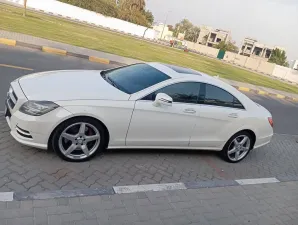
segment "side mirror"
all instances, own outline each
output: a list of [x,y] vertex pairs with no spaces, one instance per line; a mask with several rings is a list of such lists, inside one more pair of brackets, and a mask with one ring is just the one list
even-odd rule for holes
[[153,105],[157,107],[162,106],[172,106],[173,100],[171,97],[166,94],[162,93],[158,93],[156,96],[155,101],[154,100]]

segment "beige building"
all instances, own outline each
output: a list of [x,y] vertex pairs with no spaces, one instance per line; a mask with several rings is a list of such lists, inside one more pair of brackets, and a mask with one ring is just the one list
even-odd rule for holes
[[197,43],[211,47],[212,47],[222,41],[227,42],[231,41],[231,32],[220,29],[213,29],[212,27],[206,26],[200,26],[200,31],[199,36],[197,40]]
[[245,38],[239,51],[239,54],[242,55],[254,58],[259,59],[266,61],[268,61],[271,56],[273,50],[278,48],[279,49],[284,51],[284,48],[276,46],[272,47],[259,42],[255,39],[251,38]]
[[[163,39],[168,41],[171,40],[176,39],[176,38],[173,37],[173,31],[170,31],[167,25],[163,26],[165,25],[163,23],[159,23],[154,25],[153,24],[153,29],[155,32],[155,39]],[[179,40],[183,41],[185,36],[185,33],[178,33],[177,39]]]
[[173,38],[173,32],[169,30],[168,26],[163,24],[164,23],[159,23],[154,25],[153,26],[153,30],[154,30],[156,34],[155,38],[157,39],[161,39],[170,40]]

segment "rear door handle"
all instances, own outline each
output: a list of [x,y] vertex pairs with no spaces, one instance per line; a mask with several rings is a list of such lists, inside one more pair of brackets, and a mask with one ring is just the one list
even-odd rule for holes
[[236,113],[232,113],[228,115],[228,117],[233,118],[238,118],[238,114]]
[[187,113],[192,114],[196,113],[196,110],[189,108],[190,109],[185,109],[184,112]]

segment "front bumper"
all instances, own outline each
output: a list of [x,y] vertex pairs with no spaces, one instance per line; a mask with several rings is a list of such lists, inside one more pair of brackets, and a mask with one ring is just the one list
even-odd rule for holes
[[24,102],[29,101],[24,94],[17,81],[13,81],[11,84],[12,90],[13,88],[13,93],[8,92],[8,97],[5,103],[6,109],[5,116],[7,123],[11,130],[11,134],[14,139],[20,143],[25,145],[42,149],[48,149],[48,141],[51,134],[54,129],[63,121],[68,118],[72,115],[69,111],[65,110],[63,107],[59,107],[52,111],[41,116],[31,116],[23,113],[18,110]]
[[60,107],[42,116],[31,116],[18,111],[11,113],[11,117],[6,116],[6,120],[11,130],[11,134],[14,139],[20,143],[25,145],[42,149],[48,149],[48,141],[50,136],[52,132],[58,124],[66,118],[67,118],[72,114],[61,107]]

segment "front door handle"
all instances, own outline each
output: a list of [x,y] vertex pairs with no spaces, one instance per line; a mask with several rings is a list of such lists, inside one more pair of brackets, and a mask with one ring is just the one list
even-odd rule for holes
[[189,108],[190,109],[185,109],[184,112],[187,113],[192,114],[196,113],[196,110]]
[[238,118],[238,114],[236,113],[232,113],[228,115],[228,117],[233,118]]

